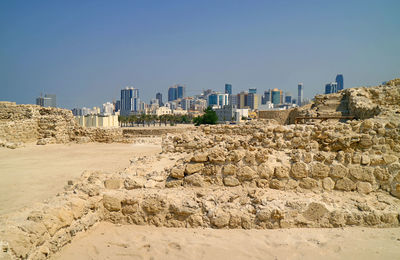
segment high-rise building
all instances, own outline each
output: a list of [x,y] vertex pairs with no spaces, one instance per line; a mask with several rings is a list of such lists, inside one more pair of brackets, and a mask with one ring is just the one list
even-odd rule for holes
[[302,105],[304,96],[303,95],[304,90],[303,83],[299,83],[298,86],[298,92],[297,105],[300,106]]
[[257,92],[257,88],[249,88],[249,89],[248,93],[251,94],[256,94]]
[[337,86],[337,91],[343,90],[344,88],[344,82],[343,75],[341,74],[337,74],[336,78],[335,82],[336,80]]
[[168,92],[168,101],[173,101],[177,99],[178,93],[177,95],[177,90],[176,86],[171,86],[173,87],[169,87]]
[[271,93],[272,93],[271,96],[271,100],[274,105],[278,105],[283,103],[283,94],[282,90],[280,90],[276,88],[274,88]]
[[225,84],[225,94],[233,95],[232,94],[232,85],[230,84]]
[[221,108],[226,105],[228,105],[228,99],[229,95],[227,94],[215,93],[211,93],[213,94],[208,95],[207,102],[208,100],[207,104],[208,106]]
[[119,100],[117,100],[115,104],[115,112],[117,112],[121,110],[121,101]]
[[236,101],[237,105],[237,108],[248,108],[248,100],[247,95],[248,97],[248,93],[247,91],[243,91],[238,94],[237,95]]
[[136,89],[132,87],[125,87],[127,88],[121,90],[121,115],[128,115],[132,113],[139,112],[140,108],[139,89]]
[[247,98],[247,105],[253,110],[258,109],[259,105],[261,104],[261,100],[260,95],[259,95],[255,93],[248,93]]
[[291,104],[292,102],[292,96],[290,92],[286,92],[285,95],[285,102],[283,103],[287,104]]
[[160,107],[164,105],[162,99],[162,94],[161,93],[157,93],[156,96],[157,101],[158,99],[158,103]]
[[169,87],[168,92],[168,101],[173,101],[179,99],[181,99],[185,97],[186,87],[181,85],[176,85]]
[[264,104],[267,104],[267,102],[272,102],[271,97],[272,99],[271,91],[270,89],[266,91],[264,91],[264,95],[262,97],[262,102],[260,103]]
[[56,107],[56,95],[50,94],[45,94],[44,98],[42,95],[40,97],[36,98],[36,105],[42,106],[45,107]]
[[185,97],[186,87],[184,86],[178,85],[176,86],[177,88],[177,99],[181,99]]
[[336,82],[332,82],[325,85],[325,94],[337,93],[338,91],[338,84]]

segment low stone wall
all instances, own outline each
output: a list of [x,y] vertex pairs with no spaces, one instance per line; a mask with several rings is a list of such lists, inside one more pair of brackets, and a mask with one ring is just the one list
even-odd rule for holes
[[297,115],[297,108],[293,108],[295,109],[281,110],[274,110],[262,111],[258,111],[258,118],[261,119],[272,119],[283,125],[289,124],[293,124]]
[[13,102],[0,102],[0,145],[10,148],[15,148],[25,143],[36,143],[42,145],[52,143],[61,143],[76,142],[80,143],[91,142],[103,142],[107,143],[116,142],[129,142],[129,136],[124,138],[122,129],[118,128],[104,129],[106,128],[82,128],[76,123],[71,111],[65,109],[35,106],[37,105],[18,105]]
[[188,131],[193,130],[196,128],[192,125],[186,125],[188,126],[172,127],[157,127],[159,126],[151,127],[140,127],[122,128],[123,134],[123,136],[127,137],[146,136],[160,136],[165,135],[169,133],[182,133]]

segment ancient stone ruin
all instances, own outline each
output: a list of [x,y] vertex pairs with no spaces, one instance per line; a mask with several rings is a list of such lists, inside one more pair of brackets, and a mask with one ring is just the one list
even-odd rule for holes
[[318,96],[315,103],[307,109],[299,109],[298,113],[323,114],[345,113],[354,115],[355,119],[342,122],[337,120],[319,121],[310,121],[305,124],[281,125],[274,121],[262,121],[241,125],[202,126],[184,133],[165,134],[162,143],[163,151],[160,155],[133,159],[130,167],[120,172],[111,173],[99,172],[85,172],[80,180],[68,183],[63,193],[47,203],[25,212],[10,216],[2,220],[0,235],[4,255],[12,256],[17,258],[46,259],[70,241],[78,232],[83,232],[100,220],[114,223],[192,228],[197,227],[259,229],[267,228],[367,226],[374,227],[400,227],[400,80],[395,80],[386,85],[370,88],[349,89],[333,95],[332,101],[328,96]]

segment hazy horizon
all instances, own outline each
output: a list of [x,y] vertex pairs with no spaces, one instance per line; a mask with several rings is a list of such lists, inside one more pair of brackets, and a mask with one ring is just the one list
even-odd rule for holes
[[296,96],[298,82],[304,83],[304,96],[310,98],[317,93],[323,93],[324,85],[335,80],[336,74],[343,74],[345,88],[367,85],[375,85],[400,76],[400,36],[399,1],[320,1],[175,1],[64,1],[0,1],[0,100],[14,101],[18,103],[34,103],[40,92],[57,95],[57,106],[66,108],[98,106],[108,101],[119,98],[121,89],[132,85],[140,90],[140,98],[146,102],[158,92],[162,93],[165,101],[168,87],[177,84],[186,84],[188,96],[200,93],[203,88],[223,91],[225,82],[232,84],[234,94],[249,88],[257,88],[259,94],[270,88],[279,88]]

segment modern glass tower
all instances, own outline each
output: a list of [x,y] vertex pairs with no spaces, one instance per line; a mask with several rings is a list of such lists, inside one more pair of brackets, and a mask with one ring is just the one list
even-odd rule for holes
[[232,94],[232,85],[230,84],[225,84],[225,94],[233,95]]
[[121,90],[121,115],[128,115],[132,112],[138,112],[140,109],[139,102],[140,104],[139,93],[139,89],[136,89],[132,87],[125,87],[127,88]]
[[156,98],[158,101],[159,106],[163,106],[162,98],[162,94],[161,93],[157,93],[156,96]]
[[186,87],[184,86],[178,85],[177,88],[177,99],[181,99],[185,97],[185,94],[186,90],[185,92]]
[[300,106],[302,105],[303,99],[304,98],[303,95],[304,90],[303,83],[299,83],[298,86],[298,94],[297,105]]
[[335,80],[337,84],[337,91],[339,91],[343,89],[344,89],[344,81],[343,76],[342,74],[338,74],[336,77],[336,80]]

